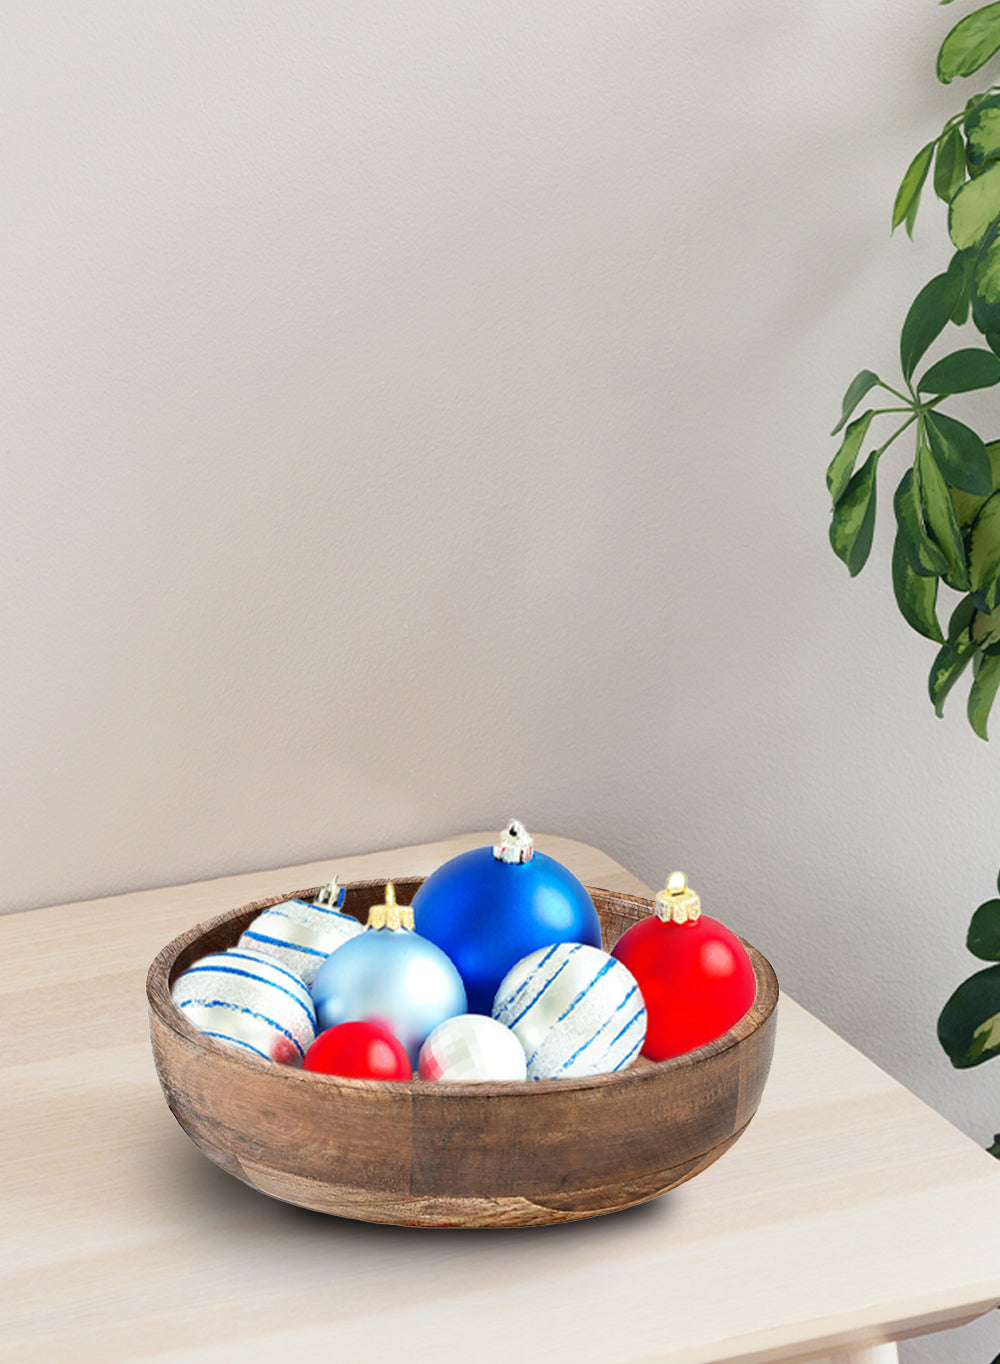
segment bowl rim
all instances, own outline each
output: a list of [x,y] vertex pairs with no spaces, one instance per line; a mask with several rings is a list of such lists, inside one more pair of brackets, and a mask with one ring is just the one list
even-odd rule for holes
[[[146,993],[149,1011],[179,1039],[224,1061],[271,1074],[276,1083],[319,1085],[353,1094],[370,1093],[445,1102],[474,1096],[486,1099],[517,1099],[546,1092],[599,1090],[609,1087],[629,1089],[695,1066],[740,1044],[764,1024],[776,1008],[780,992],[776,975],[768,960],[751,943],[740,937],[753,965],[757,985],[754,1001],[745,1014],[716,1039],[690,1051],[656,1062],[643,1058],[645,1063],[617,1071],[557,1079],[513,1081],[397,1081],[338,1077],[260,1059],[205,1035],[195,1028],[173,1004],[170,996],[171,974],[181,953],[198,939],[252,910],[258,913],[291,899],[313,899],[320,886],[271,896],[229,909],[182,932],[161,948],[147,970]],[[347,889],[382,891],[390,879],[397,888],[420,885],[426,877],[370,878],[342,883]],[[655,911],[654,900],[626,892],[586,885],[587,894]]]

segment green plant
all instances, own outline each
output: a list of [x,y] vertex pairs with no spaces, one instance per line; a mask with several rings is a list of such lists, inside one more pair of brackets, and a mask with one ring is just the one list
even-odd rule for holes
[[[929,694],[939,717],[952,686],[971,668],[967,714],[975,733],[986,740],[988,719],[1000,686],[1000,440],[984,440],[973,428],[940,409],[946,400],[1000,384],[1000,87],[993,86],[973,96],[912,159],[894,200],[892,230],[903,224],[911,238],[925,182],[931,177],[935,194],[946,203],[948,232],[953,250],[946,267],[920,290],[905,316],[900,335],[901,383],[895,388],[869,369],[862,370],[849,385],[834,434],[844,433],[826,475],[833,506],[829,540],[853,577],[865,566],[871,549],[875,523],[877,470],[882,456],[905,431],[914,434],[914,456],[893,493],[896,531],[892,560],[893,589],[902,616],[917,632],[940,645],[928,678]],[[971,1068],[1000,1055],[1000,898],[979,905],[968,928],[967,945],[974,956],[990,964],[959,984],[938,1019],[938,1039],[955,1068]],[[949,31],[938,52],[937,76],[944,83],[973,74],[1000,51],[1000,2],[971,11]],[[959,347],[922,369],[925,354],[947,328],[971,325],[986,343]],[[890,435],[857,466],[872,426],[892,418]],[[955,593],[946,632],[938,620],[938,596],[941,585]],[[891,400],[855,415],[866,396],[881,389]],[[989,1151],[1000,1159],[999,1133]]]
[[[992,899],[979,906],[970,923],[966,944],[970,952],[979,959],[994,964],[973,974],[956,989],[941,1012],[938,1023],[938,1039],[956,1068],[971,1068],[1000,1054],[1000,908],[1000,899]],[[994,1155],[1000,1156],[1000,1133],[990,1149]]]
[[[939,717],[952,686],[971,667],[968,718],[978,736],[987,739],[987,721],[1000,684],[1000,440],[984,440],[972,427],[940,409],[945,400],[1000,384],[1000,86],[975,94],[914,157],[895,196],[891,229],[903,224],[911,238],[924,186],[930,175],[935,193],[948,205],[948,231],[954,251],[946,267],[920,290],[904,318],[900,341],[901,384],[893,386],[869,369],[862,370],[849,385],[834,435],[844,433],[826,475],[833,506],[829,541],[853,577],[865,566],[871,549],[875,524],[877,471],[883,455],[905,431],[914,435],[914,458],[894,490],[896,533],[892,559],[892,583],[900,612],[911,627],[939,645],[928,679],[930,697]],[[965,16],[946,36],[937,56],[937,76],[943,82],[972,75],[1000,50],[1000,3],[990,3]],[[947,328],[970,325],[986,342],[953,350],[918,373],[927,350]],[[890,435],[857,466],[871,428],[892,418]],[[956,594],[945,631],[940,625],[938,598],[941,584]],[[886,403],[854,415],[864,399],[878,389],[888,395]]]

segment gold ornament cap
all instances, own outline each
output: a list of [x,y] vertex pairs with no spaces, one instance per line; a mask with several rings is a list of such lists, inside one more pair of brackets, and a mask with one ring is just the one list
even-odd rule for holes
[[366,928],[372,929],[414,930],[414,917],[412,907],[396,904],[394,886],[391,881],[386,884],[384,903],[370,906]]
[[681,924],[697,922],[701,914],[700,898],[688,885],[685,875],[681,872],[673,872],[668,878],[665,888],[657,893],[655,901],[656,913],[662,921]]
[[523,825],[518,820],[512,820],[500,835],[498,844],[493,846],[493,855],[495,859],[510,864],[522,864],[531,860],[534,852],[533,841]]

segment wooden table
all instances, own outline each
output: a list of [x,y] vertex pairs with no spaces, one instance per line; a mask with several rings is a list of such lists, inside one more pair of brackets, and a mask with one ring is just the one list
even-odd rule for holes
[[[0,1264],[0,1355],[4,1360],[201,1362],[313,1360],[463,1364],[545,1360],[547,1364],[698,1364],[806,1360],[885,1364],[896,1359],[895,1340],[964,1323],[1000,1301],[1000,1169],[992,1158],[786,996],[781,999],[774,1067],[758,1115],[733,1150],[694,1180],[648,1205],[589,1221],[522,1230],[438,1232],[337,1220],[270,1200],[218,1170],[184,1137],[161,1097],[148,1044],[143,977],[162,944],[194,923],[258,897],[322,883],[337,871],[342,879],[425,874],[456,852],[494,840],[485,832],[427,845],[0,917],[0,997],[3,1007]],[[565,839],[535,840],[591,884],[648,895],[650,890],[604,854]]]

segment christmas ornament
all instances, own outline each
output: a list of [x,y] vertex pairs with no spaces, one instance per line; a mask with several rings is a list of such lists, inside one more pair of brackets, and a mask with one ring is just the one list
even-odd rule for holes
[[621,1070],[638,1055],[645,1034],[646,1013],[638,986],[630,971],[610,955],[593,946],[576,943],[561,943],[532,953],[517,963],[501,982],[493,1007],[493,1017],[516,1033],[526,1052],[528,1079],[562,1078]]
[[613,956],[628,967],[640,985],[649,1018],[643,1054],[655,1061],[688,1052],[721,1036],[748,1011],[755,999],[756,979],[749,956],[736,934],[717,921],[702,913],[698,895],[688,887],[683,873],[673,873],[656,898],[656,913],[635,924],[621,936],[613,949]]
[[321,966],[311,988],[321,1030],[346,1021],[361,1020],[376,1022],[388,1028],[403,1044],[415,1069],[421,1044],[434,1027],[447,1018],[467,1011],[466,994],[456,967],[439,947],[414,931],[412,909],[396,904],[392,883],[387,884],[385,904],[372,906],[365,931],[341,945]]
[[526,1080],[526,1058],[522,1044],[513,1032],[494,1019],[481,1014],[462,1014],[446,1020],[432,1031],[420,1048],[418,1069],[421,1080],[461,1082]]
[[363,926],[351,915],[341,912],[346,893],[334,877],[319,893],[311,903],[300,900],[286,901],[265,910],[253,920],[239,940],[239,947],[253,949],[274,957],[296,972],[307,985],[311,985],[320,966],[329,954],[350,938],[363,932]]
[[457,966],[466,988],[470,1012],[489,1014],[499,983],[514,964],[533,951],[562,941],[601,946],[600,920],[585,888],[571,872],[556,860],[536,850],[522,824],[512,820],[495,847],[483,847],[460,854],[437,869],[419,888],[412,903],[417,931],[443,949]]
[[309,1049],[303,1062],[303,1070],[344,1077],[408,1082],[412,1077],[413,1068],[404,1046],[388,1029],[378,1024],[364,1021],[350,1021],[335,1026],[321,1033]]
[[300,1063],[315,1038],[316,1018],[310,992],[299,977],[279,961],[258,951],[235,948],[205,956],[178,976],[170,992],[175,1006],[200,1032],[268,1060],[286,1064]]

